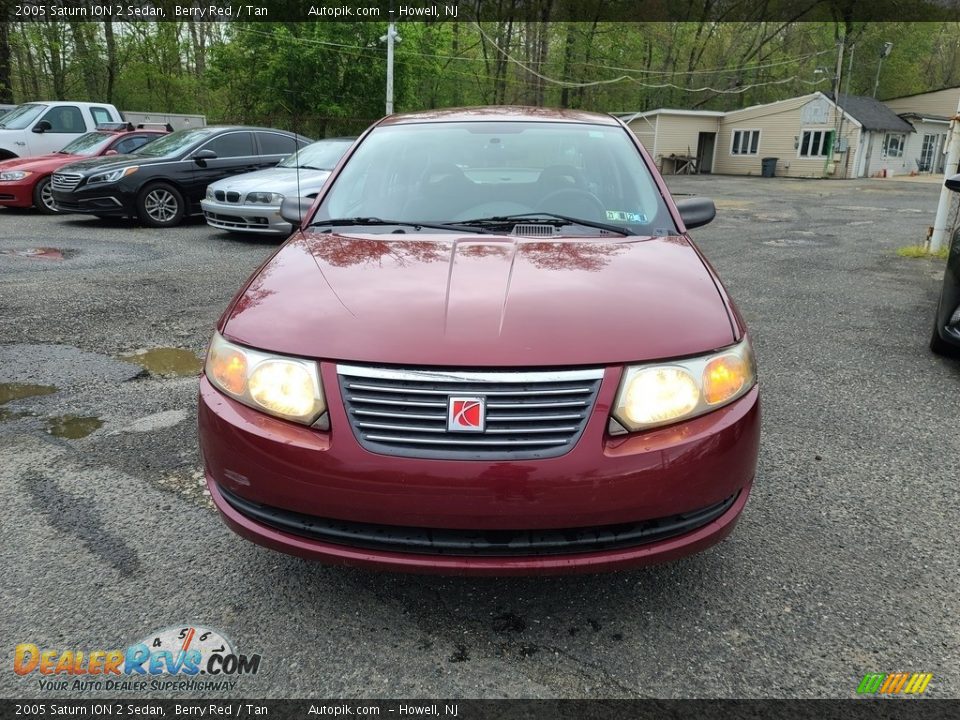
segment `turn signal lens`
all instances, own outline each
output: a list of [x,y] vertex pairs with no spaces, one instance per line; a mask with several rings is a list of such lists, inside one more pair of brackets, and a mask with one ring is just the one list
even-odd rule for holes
[[688,414],[698,405],[700,397],[700,391],[690,373],[681,368],[668,366],[645,369],[635,374],[628,380],[623,404],[623,411],[627,419],[634,425],[660,424]]
[[703,393],[705,401],[711,405],[719,404],[737,395],[747,381],[748,372],[746,364],[740,357],[733,355],[723,355],[712,360],[706,365],[703,374]]
[[222,343],[212,345],[210,351],[207,363],[207,370],[212,379],[220,388],[233,395],[241,395],[246,391],[247,379],[247,363],[244,354],[240,351]]
[[218,332],[213,338],[207,357],[205,368],[206,376],[214,386],[227,395],[238,401],[262,411],[285,419],[309,425],[317,420],[326,410],[316,362],[273,355],[227,342]]
[[666,364],[627,367],[612,413],[611,433],[636,432],[692,418],[717,409],[734,401],[748,392],[756,383],[756,373],[752,350],[748,339],[744,338],[739,344],[708,355],[673,361]]
[[281,360],[269,360],[259,364],[250,376],[249,383],[249,392],[254,401],[265,409],[280,415],[291,417],[303,417],[311,412],[315,404],[315,395],[313,379],[304,366],[297,363]]

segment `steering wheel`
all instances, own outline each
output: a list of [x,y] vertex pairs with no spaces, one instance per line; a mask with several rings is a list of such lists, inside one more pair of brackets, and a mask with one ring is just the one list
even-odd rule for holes
[[573,187],[585,188],[588,187],[588,183],[582,171],[571,165],[553,165],[545,168],[541,171],[537,183],[544,183],[548,181],[560,180],[564,178],[569,178],[573,180]]
[[540,200],[536,209],[545,212],[553,212],[572,217],[602,221],[606,218],[606,207],[598,197],[589,191],[577,188],[566,188],[549,193]]

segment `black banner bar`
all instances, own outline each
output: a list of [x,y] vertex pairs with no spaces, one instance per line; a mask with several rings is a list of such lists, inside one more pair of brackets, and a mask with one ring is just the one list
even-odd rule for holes
[[11,0],[0,5],[8,10],[7,22],[64,20],[93,22],[116,21],[285,22],[386,22],[392,17],[395,21],[446,22],[540,22],[544,21],[695,22],[826,21],[844,23],[861,22],[960,21],[960,0],[683,0],[514,0],[506,4],[500,0],[60,0]]
[[815,700],[409,700],[279,700],[263,699],[219,700],[67,699],[50,700],[0,700],[0,718],[142,718],[153,717],[176,718],[259,718],[308,720],[323,718],[445,718],[449,720],[884,720],[921,720],[959,717],[960,701],[911,699]]

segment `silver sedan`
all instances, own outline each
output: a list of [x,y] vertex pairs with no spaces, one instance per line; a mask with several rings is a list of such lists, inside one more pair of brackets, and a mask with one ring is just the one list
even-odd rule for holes
[[208,186],[205,198],[200,202],[208,225],[223,230],[266,234],[289,235],[293,226],[280,216],[279,209],[285,196],[313,197],[319,192],[334,167],[356,138],[330,138],[310,144],[274,167],[234,176],[215,182]]

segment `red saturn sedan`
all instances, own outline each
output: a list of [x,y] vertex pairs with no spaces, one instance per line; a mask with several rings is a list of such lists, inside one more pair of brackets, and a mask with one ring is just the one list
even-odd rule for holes
[[583,112],[501,107],[424,112],[386,117],[367,131],[343,158],[316,200],[286,198],[282,213],[301,228],[252,276],[221,317],[207,356],[199,403],[200,438],[209,492],[229,527],[266,547],[328,563],[406,571],[483,575],[536,574],[607,571],[676,559],[716,544],[731,532],[751,492],[758,455],[760,416],[754,357],[744,322],[711,267],[686,232],[713,219],[714,203],[694,197],[675,204],[649,156],[628,128],[616,118]]

